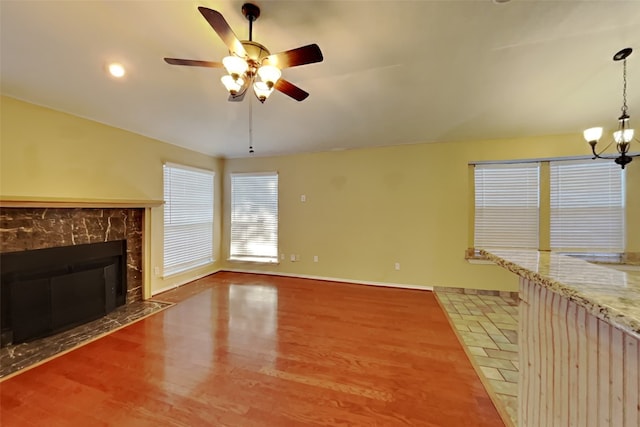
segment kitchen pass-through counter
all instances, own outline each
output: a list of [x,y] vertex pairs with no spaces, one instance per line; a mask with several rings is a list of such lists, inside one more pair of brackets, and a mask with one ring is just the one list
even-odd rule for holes
[[640,272],[618,270],[557,253],[531,250],[488,250],[480,252],[490,260],[520,276],[519,335],[519,354],[520,362],[518,424],[522,426],[628,426],[637,427],[640,423]]

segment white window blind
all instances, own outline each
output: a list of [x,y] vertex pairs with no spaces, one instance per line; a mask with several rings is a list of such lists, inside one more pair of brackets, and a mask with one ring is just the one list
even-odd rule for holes
[[278,258],[278,177],[277,173],[264,173],[260,174],[231,174],[231,228],[230,259],[261,262],[277,262]]
[[550,241],[553,250],[598,252],[624,252],[625,220],[624,171],[612,161],[582,161],[554,161],[550,163],[551,228]]
[[213,222],[214,172],[196,169],[170,164],[164,164],[164,275],[166,276],[190,269],[213,261]]
[[535,163],[521,164],[503,164],[475,165],[475,223],[474,244],[476,248],[491,247],[518,248],[538,248],[539,222],[539,165]]

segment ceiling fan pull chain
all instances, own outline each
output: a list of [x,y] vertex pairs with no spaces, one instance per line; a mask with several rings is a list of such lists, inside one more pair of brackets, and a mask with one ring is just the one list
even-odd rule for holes
[[252,98],[250,95],[249,100],[249,153],[253,155],[254,151],[252,143]]

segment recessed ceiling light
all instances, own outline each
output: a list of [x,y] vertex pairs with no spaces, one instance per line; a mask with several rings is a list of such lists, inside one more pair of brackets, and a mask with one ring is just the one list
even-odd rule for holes
[[119,78],[123,77],[125,74],[125,70],[123,66],[121,64],[117,63],[112,63],[108,65],[108,67],[109,73],[114,77]]
[[511,0],[493,0],[493,2],[497,4],[507,3]]

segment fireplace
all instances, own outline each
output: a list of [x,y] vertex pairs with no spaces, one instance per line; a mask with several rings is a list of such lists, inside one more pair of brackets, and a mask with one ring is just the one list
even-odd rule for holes
[[1,318],[2,340],[4,344],[23,342],[60,332],[103,316],[125,303],[126,291],[126,240],[14,252],[0,254],[0,263],[2,267],[0,279],[2,313]]
[[[4,345],[12,333],[14,343],[31,339],[44,334],[54,333],[101,316],[120,305],[142,300],[142,236],[144,208],[42,208],[0,207],[0,273],[2,288],[1,302],[2,312],[0,318]],[[15,304],[27,307],[27,314],[20,314]],[[31,255],[35,256],[35,261],[23,261]],[[13,262],[16,266],[8,268]]]

